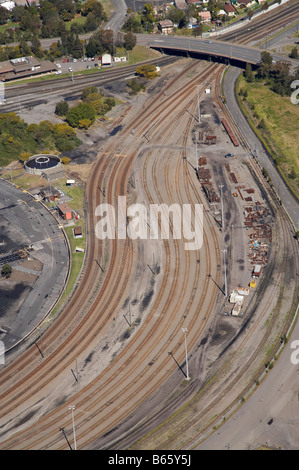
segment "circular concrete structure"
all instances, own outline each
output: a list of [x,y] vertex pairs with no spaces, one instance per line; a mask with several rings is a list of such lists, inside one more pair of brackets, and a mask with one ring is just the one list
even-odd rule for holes
[[52,170],[53,168],[61,166],[61,160],[58,156],[49,154],[38,154],[40,155],[35,155],[31,157],[24,163],[24,167],[26,171],[32,174],[40,175],[47,172],[48,170]]

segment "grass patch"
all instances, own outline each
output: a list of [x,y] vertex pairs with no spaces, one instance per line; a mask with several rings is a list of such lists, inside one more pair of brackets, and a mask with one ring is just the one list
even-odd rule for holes
[[[298,139],[299,117],[299,106],[291,103],[290,97],[282,97],[269,89],[266,85],[264,81],[255,81],[251,83],[246,82],[243,76],[240,76],[237,85],[237,94],[242,90],[246,90],[247,94],[246,99],[242,99],[243,109],[250,119],[251,125],[257,129],[268,150],[274,159],[280,172],[288,185],[294,194],[299,198],[299,164]],[[261,121],[264,125],[261,128]]]
[[[84,216],[78,220],[74,220],[74,225],[65,227],[64,230],[69,242],[71,255],[71,263],[69,279],[63,293],[57,304],[53,310],[51,315],[54,316],[59,310],[72,292],[81,270],[85,254],[84,252],[76,252],[76,247],[86,250],[86,237]],[[68,205],[72,208],[77,210],[83,213],[84,195],[84,190],[80,187],[75,186],[71,187],[66,187],[65,184],[66,179],[62,179],[55,182],[53,186],[61,190],[70,197],[72,197],[72,201],[68,201]],[[82,229],[82,238],[74,238],[73,230],[76,226],[80,226]]]
[[66,29],[67,30],[69,31],[71,27],[72,24],[84,25],[86,20],[86,17],[84,17],[80,14],[76,16],[71,20],[65,23]]

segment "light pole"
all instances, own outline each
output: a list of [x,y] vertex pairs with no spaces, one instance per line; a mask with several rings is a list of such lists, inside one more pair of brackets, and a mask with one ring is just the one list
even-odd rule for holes
[[196,85],[197,89],[197,93],[198,109],[198,120],[199,124],[201,122],[200,115],[200,108],[199,93],[199,85]]
[[220,185],[219,188],[220,188],[221,198],[221,205],[222,221],[222,230],[224,230],[224,218],[223,203],[223,196],[222,189],[224,186],[225,185]]
[[186,334],[188,331],[188,329],[186,328],[182,328],[183,333],[184,331],[185,341],[185,346],[186,362],[186,371],[187,373],[186,380],[190,380],[189,374],[188,361],[187,344]]
[[69,406],[69,410],[71,410],[72,414],[72,421],[73,427],[74,443],[74,449],[77,450],[76,441],[75,425],[74,418],[74,412],[75,406]]
[[222,249],[224,250],[220,250],[224,253],[224,264],[225,280],[225,297],[227,297],[227,282],[226,267],[226,255],[227,251],[226,249]]

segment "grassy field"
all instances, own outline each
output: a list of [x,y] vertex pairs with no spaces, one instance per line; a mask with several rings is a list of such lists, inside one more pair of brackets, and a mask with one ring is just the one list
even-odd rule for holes
[[249,118],[250,124],[256,129],[264,144],[275,160],[279,170],[292,191],[299,198],[299,153],[298,140],[299,118],[299,106],[291,103],[290,97],[282,97],[270,90],[263,81],[259,82],[255,81],[251,83],[247,83],[243,77],[240,77],[237,87],[237,91],[246,90],[247,94],[246,98],[242,98],[243,109]]

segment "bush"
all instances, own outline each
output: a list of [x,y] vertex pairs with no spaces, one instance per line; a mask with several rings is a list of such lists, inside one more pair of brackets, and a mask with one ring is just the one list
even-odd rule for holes
[[146,89],[145,84],[141,82],[138,81],[138,79],[134,78],[133,79],[128,81],[127,84],[130,89],[129,95],[135,95],[142,90],[142,91]]
[[150,64],[146,64],[137,67],[136,70],[137,75],[138,75],[147,79],[152,79],[156,78],[159,74],[158,73],[155,65]]
[[56,115],[61,116],[66,116],[69,110],[69,106],[67,102],[65,101],[60,101],[60,102],[56,104],[55,113]]
[[10,277],[12,272],[12,267],[8,264],[6,264],[2,266],[2,268],[1,273],[2,277],[8,278]]

